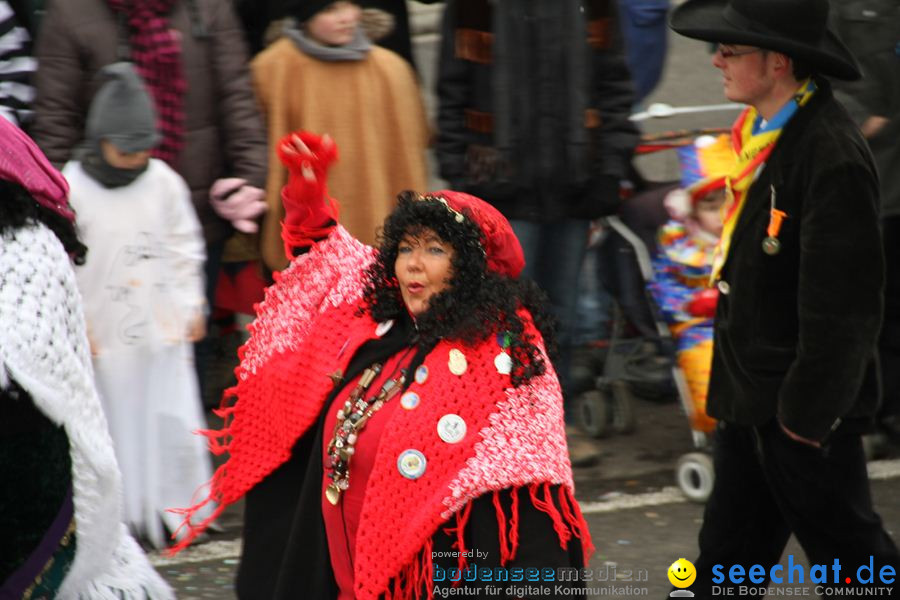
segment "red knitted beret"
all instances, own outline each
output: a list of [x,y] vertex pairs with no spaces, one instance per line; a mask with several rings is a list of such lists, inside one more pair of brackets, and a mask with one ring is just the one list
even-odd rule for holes
[[488,269],[512,278],[518,277],[525,266],[524,254],[520,243],[507,219],[492,205],[474,196],[465,193],[448,190],[433,192],[431,196],[445,199],[450,208],[470,218],[481,230],[483,234]]

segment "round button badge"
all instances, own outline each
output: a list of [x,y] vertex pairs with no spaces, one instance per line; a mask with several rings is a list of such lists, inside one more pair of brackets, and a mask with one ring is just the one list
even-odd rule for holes
[[420,398],[418,394],[410,391],[405,393],[401,396],[400,404],[403,408],[407,410],[413,410],[418,406],[420,402]]
[[453,414],[446,414],[438,421],[437,430],[439,436],[445,443],[454,444],[459,442],[466,436],[467,428],[465,421],[459,415]]
[[423,475],[426,469],[427,463],[425,456],[420,451],[413,449],[407,449],[398,456],[397,464],[399,472],[406,478],[413,480],[417,479]]
[[429,373],[428,367],[425,365],[421,365],[416,369],[414,377],[415,381],[419,384],[423,384],[427,381]]
[[448,367],[451,373],[458,376],[463,375],[467,369],[467,360],[463,352],[455,348],[450,350],[448,360]]
[[500,374],[506,375],[510,374],[512,367],[512,360],[510,356],[505,352],[501,352],[494,358],[494,363],[495,367]]

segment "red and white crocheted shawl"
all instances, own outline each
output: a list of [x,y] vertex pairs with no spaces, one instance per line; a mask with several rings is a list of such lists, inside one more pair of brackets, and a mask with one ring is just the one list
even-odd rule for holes
[[[529,485],[533,504],[551,515],[562,547],[574,536],[581,539],[586,559],[593,549],[586,524],[574,499],[572,475],[566,444],[560,387],[548,360],[546,373],[523,386],[512,388],[508,375],[499,373],[493,362],[500,351],[494,336],[474,347],[442,340],[424,360],[430,374],[425,382],[410,385],[422,400],[416,409],[395,411],[381,439],[360,517],[355,562],[356,597],[363,600],[377,598],[391,590],[392,597],[410,597],[430,576],[430,542],[438,527],[455,517],[458,545],[463,546],[462,533],[469,501],[484,494]],[[221,431],[205,432],[215,453],[229,452],[230,458],[214,474],[209,499],[182,512],[188,519],[204,504],[213,500],[220,505],[210,518],[195,527],[176,549],[182,548],[229,504],[234,502],[286,460],[296,440],[316,421],[333,384],[329,375],[339,369],[343,372],[357,347],[376,336],[376,323],[357,310],[362,298],[364,272],[375,254],[340,228],[281,273],[258,308],[258,318],[250,327],[252,336],[240,352],[237,386],[228,391],[237,401],[219,411],[227,423]],[[496,497],[503,560],[515,556],[518,536],[516,515],[503,515]],[[424,475],[413,481],[398,472],[397,457],[407,449],[418,449],[428,460]],[[438,419],[447,414],[460,415],[468,426],[466,436],[456,444],[443,442],[437,432]],[[451,349],[461,350],[468,365],[463,375],[451,374],[448,364]],[[555,503],[549,494],[552,484],[562,484]],[[527,331],[539,341],[537,330],[528,322]]]

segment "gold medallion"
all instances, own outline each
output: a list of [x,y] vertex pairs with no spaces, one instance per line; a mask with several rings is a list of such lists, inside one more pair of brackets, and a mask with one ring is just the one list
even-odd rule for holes
[[464,354],[459,349],[451,349],[449,353],[448,367],[451,373],[458,376],[464,374],[467,369],[467,361]]
[[335,483],[330,483],[326,488],[325,493],[326,499],[333,505],[337,505],[340,499],[341,491]]

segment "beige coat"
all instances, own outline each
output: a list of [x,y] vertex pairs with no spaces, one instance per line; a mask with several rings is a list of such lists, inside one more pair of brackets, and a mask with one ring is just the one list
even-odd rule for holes
[[395,205],[397,194],[408,189],[424,191],[427,180],[425,152],[428,132],[421,95],[413,72],[406,61],[391,51],[374,47],[363,61],[325,62],[303,54],[288,38],[282,38],[258,55],[251,64],[254,85],[267,122],[269,145],[269,173],[266,187],[269,209],[264,221],[261,246],[264,260],[271,269],[280,270],[287,265],[281,237],[281,224],[284,214],[280,193],[288,174],[276,156],[277,142],[287,133],[299,129],[332,136],[338,145],[339,159],[329,173],[329,193],[341,203],[340,222],[351,234],[367,244],[374,244],[377,230]]

